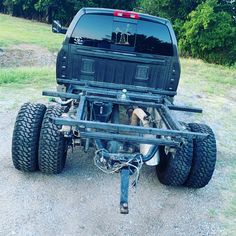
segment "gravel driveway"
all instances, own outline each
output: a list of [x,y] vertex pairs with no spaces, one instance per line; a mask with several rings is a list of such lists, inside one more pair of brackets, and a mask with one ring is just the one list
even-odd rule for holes
[[[6,86],[0,89],[0,161],[1,165],[0,172],[0,235],[132,235],[189,235],[221,235],[221,224],[219,215],[223,208],[222,186],[227,187],[227,180],[224,176],[225,167],[218,165],[210,184],[205,188],[197,190],[182,188],[167,187],[161,184],[157,179],[154,167],[144,166],[141,172],[141,177],[137,189],[130,189],[129,207],[130,215],[120,215],[119,210],[119,175],[105,175],[93,165],[93,150],[86,154],[78,150],[69,152],[66,167],[62,174],[55,176],[44,175],[39,172],[29,174],[20,172],[14,169],[11,159],[11,139],[15,118],[20,105],[27,101],[34,101],[42,99],[39,91],[33,88],[19,89]],[[197,117],[198,120],[205,119],[210,123],[215,118],[210,114],[214,108],[207,107],[207,99],[198,100],[195,96],[196,102],[208,109],[206,115],[201,118]],[[220,143],[224,141],[220,135],[223,128],[217,121],[212,126],[215,131]],[[186,93],[182,88],[178,99],[180,103],[195,95]],[[218,160],[224,159],[225,149],[218,148]],[[195,119],[195,116],[187,116],[187,120]],[[2,96],[7,90],[7,97]],[[7,101],[10,96],[11,100]]]

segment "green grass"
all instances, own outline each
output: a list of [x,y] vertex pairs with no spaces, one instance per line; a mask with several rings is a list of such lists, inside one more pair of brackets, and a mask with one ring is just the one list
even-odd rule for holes
[[20,86],[24,84],[32,84],[35,86],[39,84],[53,82],[55,77],[55,72],[54,68],[48,67],[42,67],[44,68],[36,67],[31,68],[27,67],[22,67],[20,68],[6,68],[0,69],[0,85],[12,84],[15,86]]
[[229,91],[236,87],[236,68],[234,67],[231,68],[212,64],[208,64],[201,61],[202,60],[185,59],[181,58],[182,73],[182,77],[186,86],[193,87],[194,85],[196,89],[200,93],[205,93],[209,95],[216,96],[223,96],[227,95]]
[[205,108],[204,109],[204,113],[198,118],[202,121],[202,116],[204,121],[205,122],[212,126],[212,121],[214,124],[217,137],[217,146],[219,153],[218,158],[217,169],[221,169],[225,175],[224,178],[227,184],[223,186],[220,186],[223,199],[222,204],[226,207],[219,213],[216,208],[211,210],[210,215],[218,215],[224,227],[224,231],[223,235],[235,235],[236,229],[236,158],[236,111],[235,107],[236,101],[236,67],[230,67],[232,68],[217,65],[204,63],[200,60],[187,59],[181,58],[182,76],[179,88],[185,93],[181,95],[186,98],[188,103]]
[[57,52],[60,47],[64,38],[64,36],[60,34],[55,34],[51,32],[51,26],[47,24],[35,22],[32,21],[0,14],[0,47],[7,47],[18,44],[32,44],[44,47],[48,49],[53,52]]

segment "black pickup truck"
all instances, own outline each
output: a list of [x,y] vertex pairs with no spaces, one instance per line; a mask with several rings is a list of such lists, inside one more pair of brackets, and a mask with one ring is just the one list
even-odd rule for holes
[[209,126],[203,124],[179,122],[174,116],[173,111],[202,113],[201,109],[175,105],[173,101],[176,94],[180,76],[180,66],[176,38],[170,22],[166,19],[139,13],[120,10],[89,8],[83,8],[75,16],[68,29],[61,26],[60,22],[54,21],[52,28],[53,32],[67,34],[58,55],[56,69],[57,91],[44,91],[43,95],[52,97],[56,105],[46,106],[42,104],[35,104],[27,103],[22,106],[17,116],[13,134],[12,149],[12,157],[15,168],[22,171],[40,171],[47,174],[59,174],[65,166],[67,152],[70,147],[81,146],[86,153],[91,146],[95,150],[94,163],[101,170],[106,173],[120,173],[121,179],[120,209],[122,213],[128,213],[128,191],[130,178],[134,178],[133,185],[137,184],[143,163],[156,166],[157,176],[162,184],[200,188],[208,184],[214,171],[216,159],[216,143],[214,134]]
[[180,68],[176,38],[172,26],[168,20],[148,15],[103,9],[82,9],[75,17],[67,31],[65,40],[58,56],[57,67],[57,73],[58,83],[63,84],[59,79],[65,79],[81,81],[91,81],[140,86],[171,91],[176,91],[180,76]]

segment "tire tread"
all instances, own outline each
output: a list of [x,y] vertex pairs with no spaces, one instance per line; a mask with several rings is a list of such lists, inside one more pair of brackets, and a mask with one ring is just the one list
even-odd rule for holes
[[201,188],[207,185],[209,182],[213,174],[215,168],[216,160],[216,153],[217,153],[215,136],[211,128],[208,126],[204,124],[190,123],[189,125],[191,129],[191,131],[196,132],[205,133],[209,134],[209,136],[203,140],[195,139],[194,142],[193,160],[191,170],[188,178],[185,184],[185,186],[187,186],[193,188]]
[[[160,163],[157,167],[157,174],[158,178],[162,184],[173,186],[179,186],[183,185],[187,178],[189,174],[191,167],[193,148],[193,144],[191,140],[186,140],[186,143],[184,144],[179,148],[177,150],[175,155],[172,155],[170,152],[167,156],[164,151],[164,150],[163,146],[160,151],[160,157],[162,162],[167,162],[165,163]],[[167,161],[162,158],[166,158],[169,160]]]
[[62,107],[58,106],[49,106],[45,114],[40,135],[39,148],[39,168],[43,173],[50,174],[60,174],[63,169],[65,165],[66,153],[66,141],[64,137],[59,131],[61,128],[61,126],[53,124],[50,119],[50,118],[55,117],[60,117],[62,114],[64,110]]
[[12,157],[13,163],[16,169],[23,171],[30,172],[36,171],[38,168],[38,152],[39,136],[43,118],[44,114],[46,110],[46,105],[41,104],[24,103],[20,109],[17,116],[14,128],[12,142]]

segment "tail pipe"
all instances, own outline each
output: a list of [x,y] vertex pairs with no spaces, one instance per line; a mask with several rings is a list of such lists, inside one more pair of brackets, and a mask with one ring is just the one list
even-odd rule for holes
[[[143,160],[147,165],[154,166],[158,164],[159,163],[159,159],[158,146],[154,146],[149,144],[140,144],[140,153],[144,156]],[[149,128],[150,127],[150,123],[148,117],[148,116],[143,109],[139,108],[135,108],[133,112],[131,118],[131,125],[136,126],[139,124],[139,120],[142,123],[143,127]],[[145,134],[144,137],[149,138],[155,138],[155,135]],[[152,156],[152,158],[148,158],[151,156]],[[148,159],[149,160],[144,160],[144,159]],[[146,157],[147,155],[147,158],[144,157]]]

